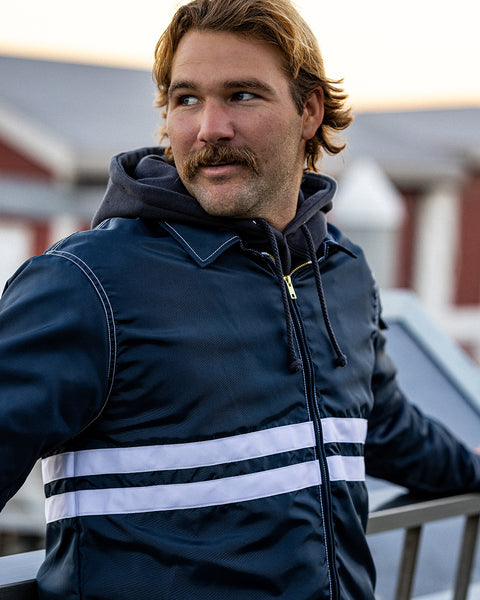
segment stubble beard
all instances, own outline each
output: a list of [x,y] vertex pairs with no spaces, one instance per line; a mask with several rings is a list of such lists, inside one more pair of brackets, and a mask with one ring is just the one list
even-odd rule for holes
[[[214,216],[236,218],[249,218],[256,210],[251,208],[257,204],[259,199],[258,186],[261,176],[258,159],[255,153],[248,147],[235,147],[227,145],[217,145],[209,144],[198,150],[190,152],[182,163],[182,169],[181,177],[186,188],[208,214]],[[201,167],[218,166],[225,164],[235,164],[243,168],[244,174],[236,177],[234,181],[230,180],[229,175],[224,178],[220,177],[214,182],[202,182],[198,173]]]
[[[212,216],[237,219],[264,219],[270,222],[285,214],[289,214],[291,209],[292,181],[294,189],[294,209],[291,219],[296,209],[296,201],[301,178],[301,165],[292,167],[292,163],[273,156],[271,161],[279,166],[273,170],[270,165],[260,171],[259,162],[255,153],[247,147],[236,148],[225,145],[205,146],[202,150],[190,152],[182,163],[181,178],[187,190],[205,211]],[[236,176],[233,181],[227,175],[225,178],[219,177],[214,181],[202,181],[200,167],[231,163],[235,162],[243,167],[244,174]],[[296,177],[298,168],[300,168],[300,177]]]

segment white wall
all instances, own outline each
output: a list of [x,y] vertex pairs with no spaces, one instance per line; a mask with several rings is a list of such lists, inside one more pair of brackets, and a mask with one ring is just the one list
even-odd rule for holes
[[33,233],[30,227],[22,221],[0,221],[0,290],[2,290],[6,281],[17,269],[32,253],[33,239]]

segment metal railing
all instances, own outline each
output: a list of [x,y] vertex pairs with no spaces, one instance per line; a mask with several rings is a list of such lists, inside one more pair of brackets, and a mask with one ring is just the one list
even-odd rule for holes
[[394,600],[410,600],[415,576],[420,538],[424,525],[431,522],[461,516],[465,518],[462,541],[459,555],[457,559],[457,567],[455,581],[453,587],[453,600],[466,600],[468,590],[470,583],[478,533],[480,513],[480,494],[470,494],[425,500],[418,500],[407,494],[403,494],[393,500],[377,507],[370,513],[366,534],[371,535],[397,529],[405,530],[403,548],[398,573]]
[[[457,562],[457,571],[454,586],[454,600],[466,600],[470,581],[476,546],[480,514],[480,494],[471,494],[426,500],[417,500],[405,494],[374,508],[370,513],[367,530],[368,535],[399,529],[405,530],[404,543],[397,581],[395,600],[409,600],[411,596],[417,561],[419,543],[423,526],[427,523],[464,515],[465,521],[462,544]],[[44,555],[43,550],[0,558],[0,600],[37,600],[37,594],[35,577]]]
[[36,575],[44,557],[44,551],[40,550],[10,556],[0,557],[0,600],[37,600],[38,596],[37,592]]

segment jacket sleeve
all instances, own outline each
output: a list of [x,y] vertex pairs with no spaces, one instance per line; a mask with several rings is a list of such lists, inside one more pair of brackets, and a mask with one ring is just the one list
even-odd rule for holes
[[408,488],[413,492],[440,494],[459,493],[471,491],[480,491],[480,457],[469,450],[440,423],[426,416],[417,408],[409,403],[398,386],[394,365],[385,351],[385,337],[380,329],[376,341],[376,361],[372,381],[372,389],[374,396],[374,406],[370,418],[365,450],[367,473]]
[[27,261],[8,282],[0,302],[0,509],[21,486],[37,459],[61,445],[88,425],[101,410],[108,392],[109,374],[110,333],[101,299],[86,271],[70,260],[59,256],[43,255]]

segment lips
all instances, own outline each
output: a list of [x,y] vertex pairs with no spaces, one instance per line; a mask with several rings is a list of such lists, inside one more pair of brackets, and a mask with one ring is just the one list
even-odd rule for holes
[[232,162],[234,163],[219,163],[202,165],[198,168],[201,169],[203,174],[219,175],[223,175],[228,173],[237,167],[242,166],[238,163]]

